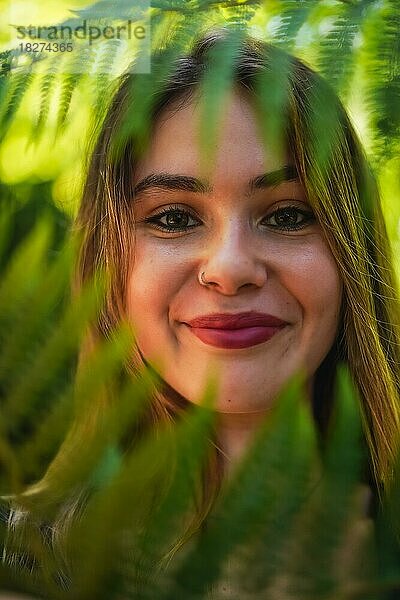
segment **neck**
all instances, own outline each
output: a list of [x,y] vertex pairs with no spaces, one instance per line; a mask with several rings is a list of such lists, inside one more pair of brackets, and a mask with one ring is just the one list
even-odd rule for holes
[[[268,415],[274,406],[270,406],[263,410],[252,412],[218,412],[216,422],[217,444],[223,455],[224,459],[224,470],[225,476],[229,479],[234,469],[244,456],[247,450],[252,443],[256,433],[264,420],[269,418]],[[305,384],[304,390],[305,396],[311,403],[312,393],[313,379],[309,379]]]
[[236,466],[245,454],[247,449],[251,444],[255,434],[261,423],[267,416],[268,410],[256,412],[230,413],[225,413],[219,412],[217,419],[217,444],[223,455],[224,459],[224,469],[225,475],[229,478]]

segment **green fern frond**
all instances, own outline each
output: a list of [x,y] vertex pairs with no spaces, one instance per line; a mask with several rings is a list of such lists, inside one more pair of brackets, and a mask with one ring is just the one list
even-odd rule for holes
[[382,3],[377,3],[370,12],[370,16],[364,27],[364,43],[362,57],[364,70],[366,78],[366,99],[369,112],[371,131],[373,138],[373,161],[378,165],[392,157],[398,145],[400,133],[400,7],[398,0],[387,0]]
[[[155,506],[147,525],[139,535],[130,552],[134,564],[126,566],[124,579],[127,593],[133,598],[141,598],[161,597],[171,575],[166,567],[182,547],[195,532],[190,524],[190,514],[194,506],[194,491],[198,485],[198,478],[206,458],[206,452],[215,419],[215,413],[203,406],[189,412],[173,431],[171,452],[165,458],[169,457],[169,462],[165,466],[169,473],[164,493],[158,488],[158,494],[162,499],[155,499]],[[158,455],[158,450],[154,448],[154,456]],[[164,452],[168,449],[164,443]]]
[[8,74],[11,69],[11,65],[13,56],[13,52],[11,50],[7,50],[7,51],[0,52],[0,78]]
[[177,22],[175,27],[171,32],[168,44],[162,53],[155,53],[152,68],[152,78],[145,74],[137,74],[128,91],[127,104],[127,109],[114,140],[111,150],[111,154],[117,161],[128,140],[134,140],[138,154],[144,151],[147,145],[150,131],[149,127],[150,119],[150,114],[156,100],[161,87],[168,81],[169,74],[172,72],[175,60],[188,50],[193,40],[197,38],[205,21],[198,19],[183,19]]
[[65,128],[67,122],[67,118],[70,108],[73,94],[77,89],[82,80],[86,78],[91,72],[91,70],[96,61],[97,53],[97,49],[93,47],[86,47],[82,49],[79,48],[72,51],[70,56],[65,55],[61,62],[59,69],[62,74],[60,99],[59,97],[58,104],[57,126],[56,133],[61,133]]
[[41,80],[40,93],[40,106],[37,120],[32,130],[31,139],[38,141],[46,124],[49,112],[51,98],[55,83],[57,79],[56,73],[52,71],[49,73],[44,73]]
[[296,0],[282,0],[279,4],[279,17],[280,23],[273,36],[273,43],[278,46],[281,46],[290,51],[295,43],[297,35],[302,27],[307,21],[310,15],[315,8],[316,4],[315,0],[303,0],[301,3]]
[[[11,258],[0,283],[0,317],[4,323],[5,318],[11,322],[17,317],[21,304],[30,294],[37,284],[39,274],[41,270],[46,253],[48,249],[52,233],[51,225],[48,221],[42,220],[18,248]],[[5,220],[4,223],[9,223],[9,220]]]
[[[69,386],[62,394],[62,388],[57,390],[57,394],[47,400],[52,402],[46,402],[49,406],[44,409],[40,407],[30,416],[29,423],[31,430],[30,435],[25,437],[25,441],[20,443],[15,453],[17,463],[23,467],[20,477],[25,484],[38,480],[43,474],[43,466],[50,463],[61,442],[65,437],[72,424],[74,393]],[[9,479],[7,490],[16,491],[15,485]]]
[[76,9],[72,11],[75,15],[78,15],[79,19],[86,19],[94,21],[104,19],[113,20],[117,20],[129,18],[138,20],[142,18],[149,5],[148,0],[137,0],[133,3],[128,0],[119,0],[118,5],[112,0],[99,0],[86,7],[80,9]]
[[[68,307],[61,321],[49,335],[48,339],[44,340],[42,348],[33,355],[28,356],[27,363],[19,378],[11,382],[7,390],[7,399],[3,406],[3,428],[11,430],[17,426],[23,416],[32,411],[40,400],[42,391],[54,381],[63,366],[66,359],[74,351],[84,329],[85,324],[94,313],[99,303],[98,291],[91,286],[81,296],[77,302]],[[25,401],[29,398],[30,402]]]
[[295,548],[290,557],[288,570],[291,589],[296,590],[296,597],[300,600],[310,599],[320,600],[340,595],[338,575],[336,571],[337,557],[343,545],[347,528],[354,517],[354,499],[361,476],[361,470],[364,458],[361,445],[361,420],[358,400],[348,374],[343,367],[339,370],[336,384],[334,425],[328,438],[323,459],[323,475],[320,483],[306,505],[294,534],[296,541]]
[[74,91],[77,86],[80,76],[68,76],[63,80],[62,87],[62,96],[59,105],[57,121],[57,135],[61,133],[64,129],[66,124],[66,118],[69,110],[72,97]]
[[[265,145],[270,148],[279,160],[284,161],[285,149],[285,115],[287,107],[288,97],[288,88],[291,65],[287,55],[278,49],[275,49],[271,54],[271,64],[269,68],[263,72],[259,80],[257,90],[258,94],[257,107],[259,111],[259,116],[260,132]],[[269,93],[270,88],[274,89],[274,94]]]
[[91,86],[94,99],[93,111],[95,121],[101,120],[110,101],[112,95],[111,91],[115,83],[115,77],[112,71],[116,61],[120,47],[119,40],[110,40],[102,49],[100,57],[96,71],[91,79]]
[[214,162],[215,158],[214,153],[217,146],[216,142],[218,135],[217,124],[221,116],[226,100],[226,95],[231,87],[234,73],[234,63],[242,37],[242,33],[240,28],[235,28],[231,30],[222,47],[216,47],[210,54],[210,62],[211,68],[205,72],[201,86],[201,105],[200,148],[202,158],[205,166],[208,167]]
[[340,14],[337,10],[337,17],[328,34],[321,39],[318,50],[318,67],[321,73],[340,94],[345,97],[348,90],[349,83],[358,63],[358,53],[354,46],[357,36],[361,37],[362,23],[367,11],[366,3],[358,3],[354,4],[342,4]]
[[225,18],[228,25],[238,27],[244,29],[247,27],[249,21],[253,18],[255,13],[258,6],[253,3],[244,2],[235,6],[230,6],[224,7],[220,6],[220,10]]
[[[299,407],[297,419],[294,419],[293,428],[289,437],[289,447],[285,462],[279,463],[283,458],[276,458],[276,470],[274,481],[281,481],[279,489],[279,501],[273,504],[268,514],[266,510],[264,526],[259,528],[255,537],[244,551],[240,557],[240,562],[233,575],[232,588],[243,591],[243,595],[250,594],[264,596],[271,594],[274,586],[284,570],[285,560],[293,537],[296,533],[296,523],[299,513],[308,499],[318,478],[320,470],[315,435],[315,428],[310,412],[304,408]],[[280,471],[285,473],[285,477],[280,476]]]
[[27,67],[16,67],[10,71],[8,75],[2,78],[3,98],[0,108],[0,137],[4,137],[13,121],[15,115],[33,80],[33,76],[31,70],[32,66],[31,65]]
[[[177,570],[172,588],[163,593],[161,597],[169,600],[178,597],[193,598],[203,594],[218,581],[227,558],[244,544],[249,543],[265,525],[281,500],[286,487],[288,474],[286,467],[291,461],[292,446],[289,440],[297,428],[302,395],[299,380],[293,382],[276,404],[274,415],[268,415],[268,420],[259,429],[255,442],[219,501],[208,527],[200,536],[193,549],[189,550]],[[304,438],[305,443],[312,441]]]
[[53,324],[51,316],[54,312],[54,308],[61,300],[68,286],[70,271],[70,267],[72,263],[71,255],[74,251],[72,245],[60,251],[58,257],[49,267],[44,277],[44,269],[34,280],[39,281],[36,287],[28,290],[26,295],[21,294],[18,299],[17,315],[8,316],[7,320],[12,324],[9,330],[5,329],[2,335],[2,346],[8,350],[0,354],[0,379],[9,382],[18,377],[18,373],[25,362],[26,354],[26,340],[39,340],[44,337],[46,329],[51,328]]
[[319,47],[318,67],[322,75],[329,80],[332,85],[338,89],[337,82],[344,78],[347,74],[347,67],[354,65],[353,54],[353,42],[359,26],[360,11],[359,6],[355,7],[348,4],[342,3],[334,22],[329,28],[327,35],[323,36],[320,42]]

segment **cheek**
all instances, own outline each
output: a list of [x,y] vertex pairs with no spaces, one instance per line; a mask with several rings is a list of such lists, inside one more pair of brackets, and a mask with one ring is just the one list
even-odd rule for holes
[[161,252],[153,242],[150,245],[144,237],[136,245],[136,251],[132,261],[128,279],[126,303],[127,316],[134,328],[140,348],[145,354],[154,352],[161,347],[163,334],[169,320],[169,307],[183,285],[185,278],[184,264],[178,253],[165,249]]
[[329,248],[321,239],[314,247],[297,257],[296,266],[288,275],[287,284],[292,294],[300,305],[302,310],[302,324],[304,328],[304,335],[308,338],[313,336],[313,344],[324,350],[332,344],[337,331],[342,300],[343,287],[341,277],[335,260]]
[[155,352],[157,345],[156,341],[161,339],[159,329],[160,316],[163,311],[163,298],[161,293],[157,293],[152,281],[140,279],[140,270],[133,269],[130,274],[128,283],[126,305],[127,315],[129,322],[133,327],[137,344],[143,355],[147,357]]

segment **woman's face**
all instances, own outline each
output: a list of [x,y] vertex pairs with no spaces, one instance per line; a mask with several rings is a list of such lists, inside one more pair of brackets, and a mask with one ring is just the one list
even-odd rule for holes
[[314,217],[304,188],[298,180],[290,157],[283,163],[261,142],[253,109],[244,95],[236,91],[229,96],[219,123],[219,135],[212,166],[204,171],[198,143],[200,109],[194,100],[178,110],[164,112],[156,125],[149,149],[139,166],[135,178],[137,192],[134,205],[136,228],[135,254],[131,262],[127,299],[128,316],[135,328],[138,346],[146,360],[154,364],[165,381],[190,402],[199,403],[210,374],[218,376],[217,409],[223,412],[256,412],[267,409],[287,379],[301,368],[311,379],[332,345],[337,331],[342,289],[337,267],[320,226]]

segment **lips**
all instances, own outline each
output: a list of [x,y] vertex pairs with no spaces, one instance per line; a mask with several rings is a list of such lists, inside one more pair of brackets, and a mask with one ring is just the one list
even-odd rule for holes
[[272,338],[275,334],[285,327],[288,323],[274,316],[262,313],[252,311],[233,314],[215,313],[197,317],[186,323],[192,333],[204,343],[216,347],[230,349],[239,349],[254,346],[265,342]]
[[278,327],[288,324],[284,321],[271,315],[255,312],[245,312],[241,313],[232,314],[222,313],[215,313],[195,318],[188,322],[189,327],[202,328],[224,329],[233,330],[249,327]]

